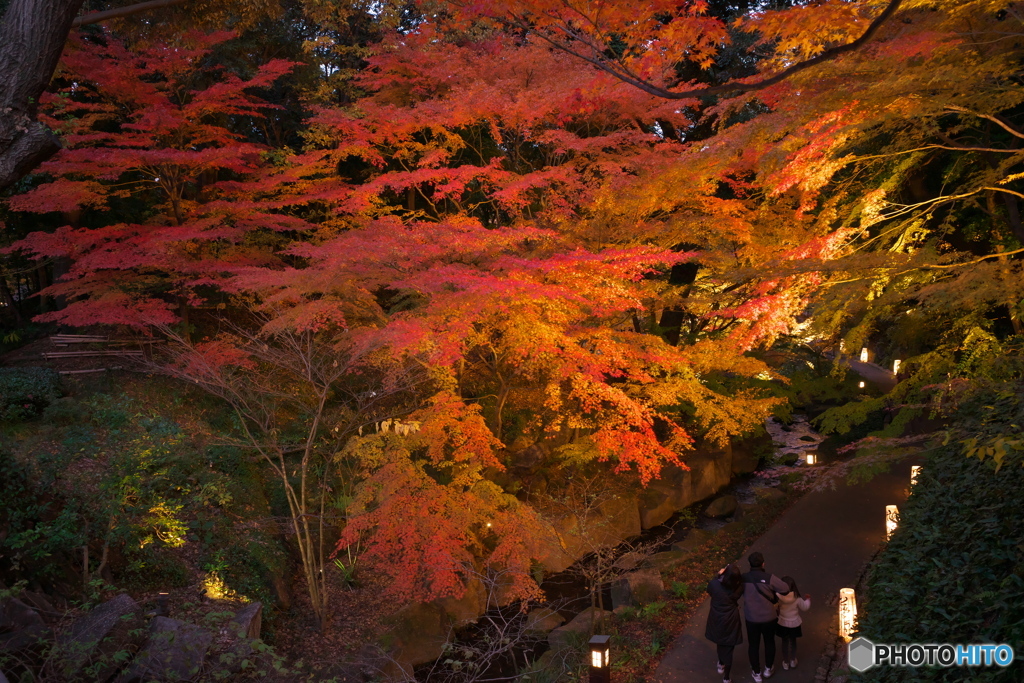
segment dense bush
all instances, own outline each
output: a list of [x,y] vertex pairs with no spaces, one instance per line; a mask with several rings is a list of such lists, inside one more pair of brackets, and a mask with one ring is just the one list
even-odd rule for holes
[[65,590],[80,586],[83,548],[89,546],[91,579],[99,575],[118,586],[144,590],[182,587],[195,580],[196,569],[224,583],[224,592],[267,602],[273,598],[271,578],[286,571],[286,553],[279,539],[260,524],[271,517],[258,468],[242,450],[205,444],[200,435],[187,433],[175,420],[139,412],[140,405],[125,396],[96,395],[84,400],[56,398],[46,409],[34,437],[20,440],[17,453],[0,452],[0,580],[38,579]]
[[28,368],[0,368],[0,422],[4,421],[17,422],[31,419],[37,416],[53,401],[61,395],[60,374],[50,368],[30,367]]
[[[861,634],[878,643],[1010,643],[1018,652],[1024,637],[1024,506],[1020,503],[1024,484],[1024,468],[1021,464],[1022,426],[1024,422],[1024,385],[1017,383],[981,394],[960,407],[948,443],[927,460],[909,499],[901,508],[900,525],[869,577],[867,594],[860,621]],[[1006,669],[996,668],[876,668],[856,677],[856,681],[879,683],[894,681],[953,681],[1006,682],[1022,680],[1019,661]]]

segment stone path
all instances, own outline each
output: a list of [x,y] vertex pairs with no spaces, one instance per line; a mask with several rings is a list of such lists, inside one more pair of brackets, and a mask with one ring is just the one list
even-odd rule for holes
[[[890,473],[877,476],[868,483],[852,486],[839,482],[835,490],[812,491],[796,502],[766,533],[744,552],[740,567],[747,572],[746,556],[757,549],[764,554],[766,571],[781,576],[789,575],[795,579],[801,592],[812,594],[812,607],[802,614],[804,637],[798,640],[798,669],[787,671],[781,670],[781,651],[776,657],[776,673],[770,681],[782,683],[811,683],[828,638],[828,629],[838,621],[836,605],[825,605],[825,597],[855,583],[862,568],[884,540],[885,505],[901,503],[906,498],[911,466],[919,461],[912,456],[893,465]],[[715,646],[703,637],[709,606],[706,599],[666,654],[652,679],[656,683],[719,683],[722,677],[715,672]],[[746,683],[752,681],[745,643],[736,647],[732,676],[733,683]]]

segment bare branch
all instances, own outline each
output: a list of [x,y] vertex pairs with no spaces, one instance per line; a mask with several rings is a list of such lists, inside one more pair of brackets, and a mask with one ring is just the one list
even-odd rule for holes
[[[611,63],[602,57],[589,57],[561,42],[538,32],[533,32],[554,47],[591,64],[614,77],[657,97],[674,100],[689,99],[713,95],[734,94],[757,91],[779,83],[802,71],[858,49],[868,42],[878,30],[900,7],[902,0],[890,0],[889,4],[871,23],[862,35],[852,42],[831,48],[812,58],[799,62],[768,78],[751,83],[728,83],[720,85],[681,91],[673,91],[655,85],[632,75],[620,65]],[[520,29],[533,31],[524,19],[520,18],[508,22]],[[594,50],[594,46],[588,43],[588,47]]]
[[104,11],[87,14],[76,18],[72,24],[73,27],[99,23],[112,19],[124,17],[151,10],[183,4],[189,0],[149,0],[149,1]]

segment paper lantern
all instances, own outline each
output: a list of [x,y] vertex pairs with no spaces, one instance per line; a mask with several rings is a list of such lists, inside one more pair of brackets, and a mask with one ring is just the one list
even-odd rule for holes
[[898,374],[901,363],[901,360],[897,359],[893,361],[893,372],[894,374]]
[[921,466],[915,465],[911,467],[911,484],[913,485],[917,484],[918,478],[921,468]]
[[859,384],[859,388],[863,389],[866,386],[864,381],[860,381]]
[[849,642],[856,628],[857,612],[855,592],[854,588],[841,588],[839,595],[839,634],[845,641]]
[[863,362],[868,362],[868,350],[865,346],[861,351],[860,357],[860,361]]
[[807,453],[805,456],[805,460],[807,465],[816,465],[816,455],[813,453]]
[[886,539],[889,540],[896,529],[898,525],[899,517],[898,509],[896,505],[886,505]]

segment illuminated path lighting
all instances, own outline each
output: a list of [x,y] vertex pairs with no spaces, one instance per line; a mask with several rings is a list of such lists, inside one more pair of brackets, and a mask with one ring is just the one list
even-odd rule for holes
[[589,640],[590,658],[589,679],[590,683],[610,683],[610,648],[609,646],[610,636],[606,635],[595,635]]
[[867,347],[863,347],[861,351],[860,356],[860,361],[863,362],[868,362],[868,351]]
[[857,612],[855,590],[852,588],[841,588],[839,595],[839,635],[847,642],[849,642],[856,627]]
[[911,467],[911,485],[917,484],[919,475],[921,470],[921,466],[915,465]]
[[896,505],[886,505],[886,540],[889,540],[896,529],[898,525],[899,517],[898,509]]

